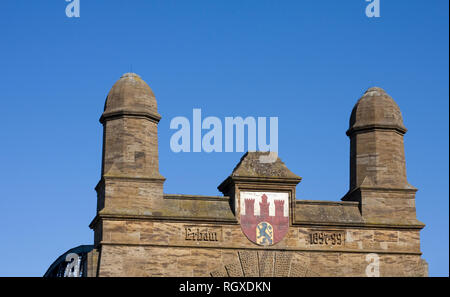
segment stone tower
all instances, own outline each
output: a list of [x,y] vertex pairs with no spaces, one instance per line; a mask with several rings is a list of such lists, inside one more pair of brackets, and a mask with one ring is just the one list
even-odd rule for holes
[[[90,248],[82,247],[67,252],[79,251],[86,264],[83,275],[94,276],[347,276],[427,276],[427,264],[421,257],[420,230],[425,226],[415,218],[415,188],[408,184],[406,177],[403,136],[406,132],[398,106],[381,88],[370,88],[356,104],[352,113],[348,133],[351,145],[350,190],[341,201],[299,200],[296,196],[296,188],[302,178],[290,170],[279,157],[271,163],[261,161],[266,152],[247,152],[231,173],[218,187],[224,196],[211,196],[163,193],[164,178],[159,174],[157,128],[160,117],[152,90],[137,74],[127,73],[119,79],[108,94],[104,110],[100,120],[104,127],[101,178],[97,186],[97,213],[90,226],[94,231],[94,243]],[[60,262],[55,262],[51,267],[62,267]]]
[[[156,100],[151,88],[135,73],[126,73],[115,83],[107,96],[103,114],[101,116],[100,121],[103,125],[103,145],[101,179],[96,188],[98,199],[97,210],[98,214],[130,215],[149,214],[156,208],[162,199],[164,178],[159,174],[157,126],[161,117],[158,113]],[[96,237],[100,236],[100,230],[95,227]]]
[[346,133],[350,139],[350,190],[342,200],[349,201],[358,201],[365,222],[384,224],[391,223],[407,225],[414,224],[421,224],[416,220],[415,201],[415,193],[417,189],[410,185],[407,180],[403,137],[407,130],[404,126],[400,109],[393,99],[382,89],[377,87],[373,87],[368,89],[355,105],[351,114],[349,128]]

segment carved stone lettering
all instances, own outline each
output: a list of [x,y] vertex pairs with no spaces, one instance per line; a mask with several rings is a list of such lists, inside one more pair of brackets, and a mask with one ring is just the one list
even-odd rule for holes
[[196,226],[185,226],[184,231],[184,239],[187,241],[207,241],[216,242],[221,240],[221,228],[200,227]]
[[256,253],[252,251],[239,251],[239,256],[243,270],[244,274],[244,276],[249,277],[259,276],[259,271],[257,253]]
[[226,265],[225,266],[226,271],[227,271],[229,276],[232,277],[242,277],[244,276],[243,273],[241,266],[242,265],[238,262],[239,263],[234,263]]
[[291,263],[290,272],[290,276],[293,277],[303,277],[305,276],[307,272],[307,267],[303,264],[302,266],[302,263]]
[[343,246],[345,242],[345,233],[344,231],[336,230],[314,230],[309,233],[307,242],[311,245],[334,246]]
[[275,267],[274,276],[277,277],[285,277],[289,276],[290,266],[292,256],[290,253],[282,252],[277,252],[275,258]]
[[274,252],[270,251],[258,251],[259,267],[260,272],[260,276],[268,277],[272,277],[273,276],[274,262]]

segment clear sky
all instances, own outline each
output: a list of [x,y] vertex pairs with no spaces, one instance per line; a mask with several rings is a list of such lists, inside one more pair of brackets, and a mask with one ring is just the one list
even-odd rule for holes
[[93,243],[93,233],[88,226],[95,215],[96,199],[94,188],[100,177],[102,140],[102,125],[98,122],[108,90],[122,74],[131,70],[139,74],[154,90],[162,119],[159,126],[160,171],[166,178],[165,193],[220,195],[216,187],[230,174],[243,153],[173,153],[170,148],[170,120],[178,115],[192,118],[192,108],[201,108],[203,115],[223,118],[227,116],[275,116],[279,118],[279,155],[288,167],[303,178],[297,189],[297,199],[338,201],[348,191],[349,169],[349,141],[345,133],[352,107],[369,86],[381,86],[394,98],[402,110],[405,125],[409,130],[405,137],[408,181],[419,190],[416,195],[417,217],[427,225],[421,233],[422,250],[432,276],[449,276],[449,59],[449,2],[445,0],[381,0],[381,17],[366,18],[364,0],[339,1],[195,0],[171,1],[128,0],[81,0],[80,18],[68,18],[65,13],[66,1],[1,0],[0,5],[0,133],[0,244],[0,276],[41,276],[57,257],[72,247]]

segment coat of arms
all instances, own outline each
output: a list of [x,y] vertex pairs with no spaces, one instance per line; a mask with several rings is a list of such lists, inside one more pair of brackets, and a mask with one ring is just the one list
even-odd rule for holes
[[240,197],[240,222],[242,230],[249,240],[259,245],[272,245],[282,240],[288,230],[289,224],[289,197],[288,193],[262,192],[241,192]]

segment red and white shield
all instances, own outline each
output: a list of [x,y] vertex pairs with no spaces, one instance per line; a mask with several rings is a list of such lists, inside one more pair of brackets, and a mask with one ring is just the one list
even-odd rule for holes
[[242,230],[249,240],[260,245],[272,245],[277,243],[283,239],[287,232],[289,227],[289,193],[267,192],[240,192],[240,222]]

